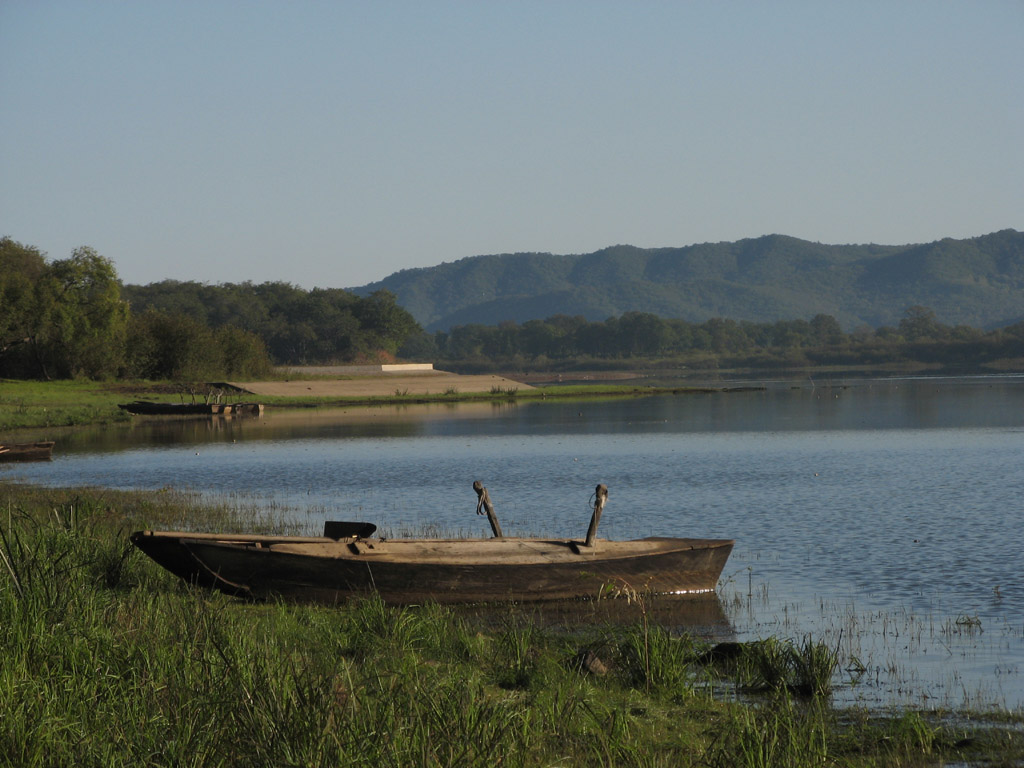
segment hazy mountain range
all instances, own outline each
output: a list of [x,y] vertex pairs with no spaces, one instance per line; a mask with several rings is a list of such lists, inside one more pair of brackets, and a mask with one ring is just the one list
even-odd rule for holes
[[647,249],[618,245],[580,256],[527,253],[474,256],[428,268],[402,270],[376,283],[349,289],[362,296],[384,287],[430,332],[470,323],[494,325],[506,320],[521,322],[558,315],[582,315],[593,322],[634,310],[699,323],[714,316],[762,322],[810,318],[820,313],[834,316],[845,327],[895,325],[910,305],[930,306],[940,322],[988,329],[1024,320],[1024,233],[1008,229],[979,237],[908,245],[828,245],[776,234],[730,242]]

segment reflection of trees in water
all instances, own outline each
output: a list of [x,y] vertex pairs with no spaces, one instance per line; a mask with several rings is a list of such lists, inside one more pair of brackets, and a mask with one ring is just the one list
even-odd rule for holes
[[306,409],[269,408],[263,417],[238,416],[211,418],[134,418],[131,423],[64,430],[58,437],[58,453],[110,452],[145,446],[199,445],[206,443],[446,436],[529,436],[559,434],[597,437],[602,434],[638,433],[755,432],[912,428],[956,428],[1014,426],[1024,395],[1024,377],[987,377],[896,379],[834,379],[809,377],[787,381],[740,382],[764,387],[759,391],[699,392],[594,400],[494,403],[470,403]]

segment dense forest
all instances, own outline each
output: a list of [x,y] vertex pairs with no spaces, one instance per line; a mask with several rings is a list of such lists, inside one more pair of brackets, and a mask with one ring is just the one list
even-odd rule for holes
[[946,239],[918,245],[829,245],[776,234],[737,241],[651,249],[620,245],[585,254],[521,253],[470,257],[432,267],[402,270],[378,282],[352,290],[362,296],[381,289],[389,290],[426,330],[434,331],[475,324],[494,325],[506,320],[518,323],[559,315],[580,316],[591,322],[637,312],[701,323],[716,317],[759,323],[832,315],[844,329],[896,325],[907,306],[928,306],[947,323],[989,329],[1024,321],[1024,233],[1010,229],[970,239]]
[[88,247],[77,248],[69,258],[49,262],[39,250],[5,237],[0,240],[0,378],[91,379],[123,378],[197,380],[219,377],[256,377],[266,375],[275,364],[350,362],[394,353],[404,340],[421,329],[385,290],[363,298],[342,290],[304,290],[282,283],[207,286],[170,280],[143,287],[123,286],[112,263]]
[[155,312],[163,315],[188,316],[212,328],[234,327],[258,336],[266,346],[270,358],[278,365],[317,365],[376,360],[394,355],[405,340],[422,330],[408,312],[397,304],[393,295],[383,289],[363,298],[343,289],[303,289],[281,282],[206,285],[202,283],[167,280],[143,286],[124,285],[123,294],[134,311]]
[[444,368],[461,371],[561,370],[636,367],[653,363],[701,368],[767,368],[829,366],[935,365],[962,371],[990,368],[1024,369],[1024,322],[991,331],[943,324],[929,307],[915,306],[908,308],[896,326],[862,327],[846,334],[833,316],[818,314],[810,320],[793,320],[762,323],[716,318],[697,324],[635,311],[593,323],[580,316],[559,315],[518,324],[506,321],[497,325],[471,324],[412,337],[402,350],[403,355],[436,361]]

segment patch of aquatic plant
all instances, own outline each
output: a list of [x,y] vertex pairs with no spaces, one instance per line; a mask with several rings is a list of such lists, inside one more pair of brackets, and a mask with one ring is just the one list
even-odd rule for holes
[[809,632],[823,644],[822,650],[836,650],[840,665],[832,680],[832,699],[835,704],[883,707],[900,704],[916,707],[966,708],[996,714],[1008,708],[1019,710],[1019,695],[1022,670],[1014,652],[1019,649],[1022,625],[997,614],[954,606],[947,612],[939,601],[924,608],[907,605],[861,609],[848,597],[818,597],[800,600],[779,599],[766,583],[758,583],[751,568],[742,568],[724,578],[720,591],[722,608],[741,637],[773,635],[778,638],[799,638]]
[[[198,514],[187,514],[180,524],[182,530],[200,530],[213,532],[256,533],[275,535],[321,535],[323,531],[322,521],[326,514],[323,508],[316,510],[295,507],[276,501],[271,495],[248,492],[234,492],[227,494],[188,494],[183,496],[193,510],[201,508],[202,512]],[[313,516],[318,517],[314,526],[308,519]]]
[[490,395],[503,396],[511,398],[515,398],[519,389],[517,386],[505,386],[495,385],[490,388]]
[[982,620],[976,615],[967,615],[961,614],[956,617],[947,620],[942,627],[943,634],[950,635],[957,634],[970,635],[982,633],[983,629]]
[[796,646],[792,659],[793,673],[792,689],[803,695],[818,696],[827,696],[832,692],[834,678],[839,664],[839,651],[822,641],[817,641],[807,635],[802,642]]
[[908,711],[889,723],[887,730],[887,735],[899,751],[928,755],[932,753],[939,735],[939,729],[928,724],[918,712]]
[[724,662],[734,673],[739,687],[751,692],[777,691],[782,690],[802,696],[827,696],[832,692],[833,679],[839,665],[839,653],[824,643],[807,637],[800,643],[771,637],[758,641],[739,644],[734,643],[724,644],[731,652],[727,654],[722,652],[711,656],[712,661]]

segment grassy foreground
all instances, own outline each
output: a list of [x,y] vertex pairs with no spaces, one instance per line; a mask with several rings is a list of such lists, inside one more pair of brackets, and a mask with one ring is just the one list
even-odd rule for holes
[[134,528],[191,524],[202,529],[239,526],[233,512],[199,506],[176,492],[130,493],[88,490],[52,490],[0,484],[0,765],[333,766],[927,766],[944,764],[1015,765],[1024,759],[1021,722],[977,722],[965,713],[898,712],[888,716],[830,707],[827,686],[835,661],[828,650],[809,640],[803,647],[768,640],[722,663],[698,637],[674,636],[643,620],[630,627],[588,627],[572,633],[556,632],[518,619],[512,607],[504,621],[482,625],[455,610],[433,606],[391,608],[371,598],[335,608],[245,603],[189,589],[129,546],[125,535]]

